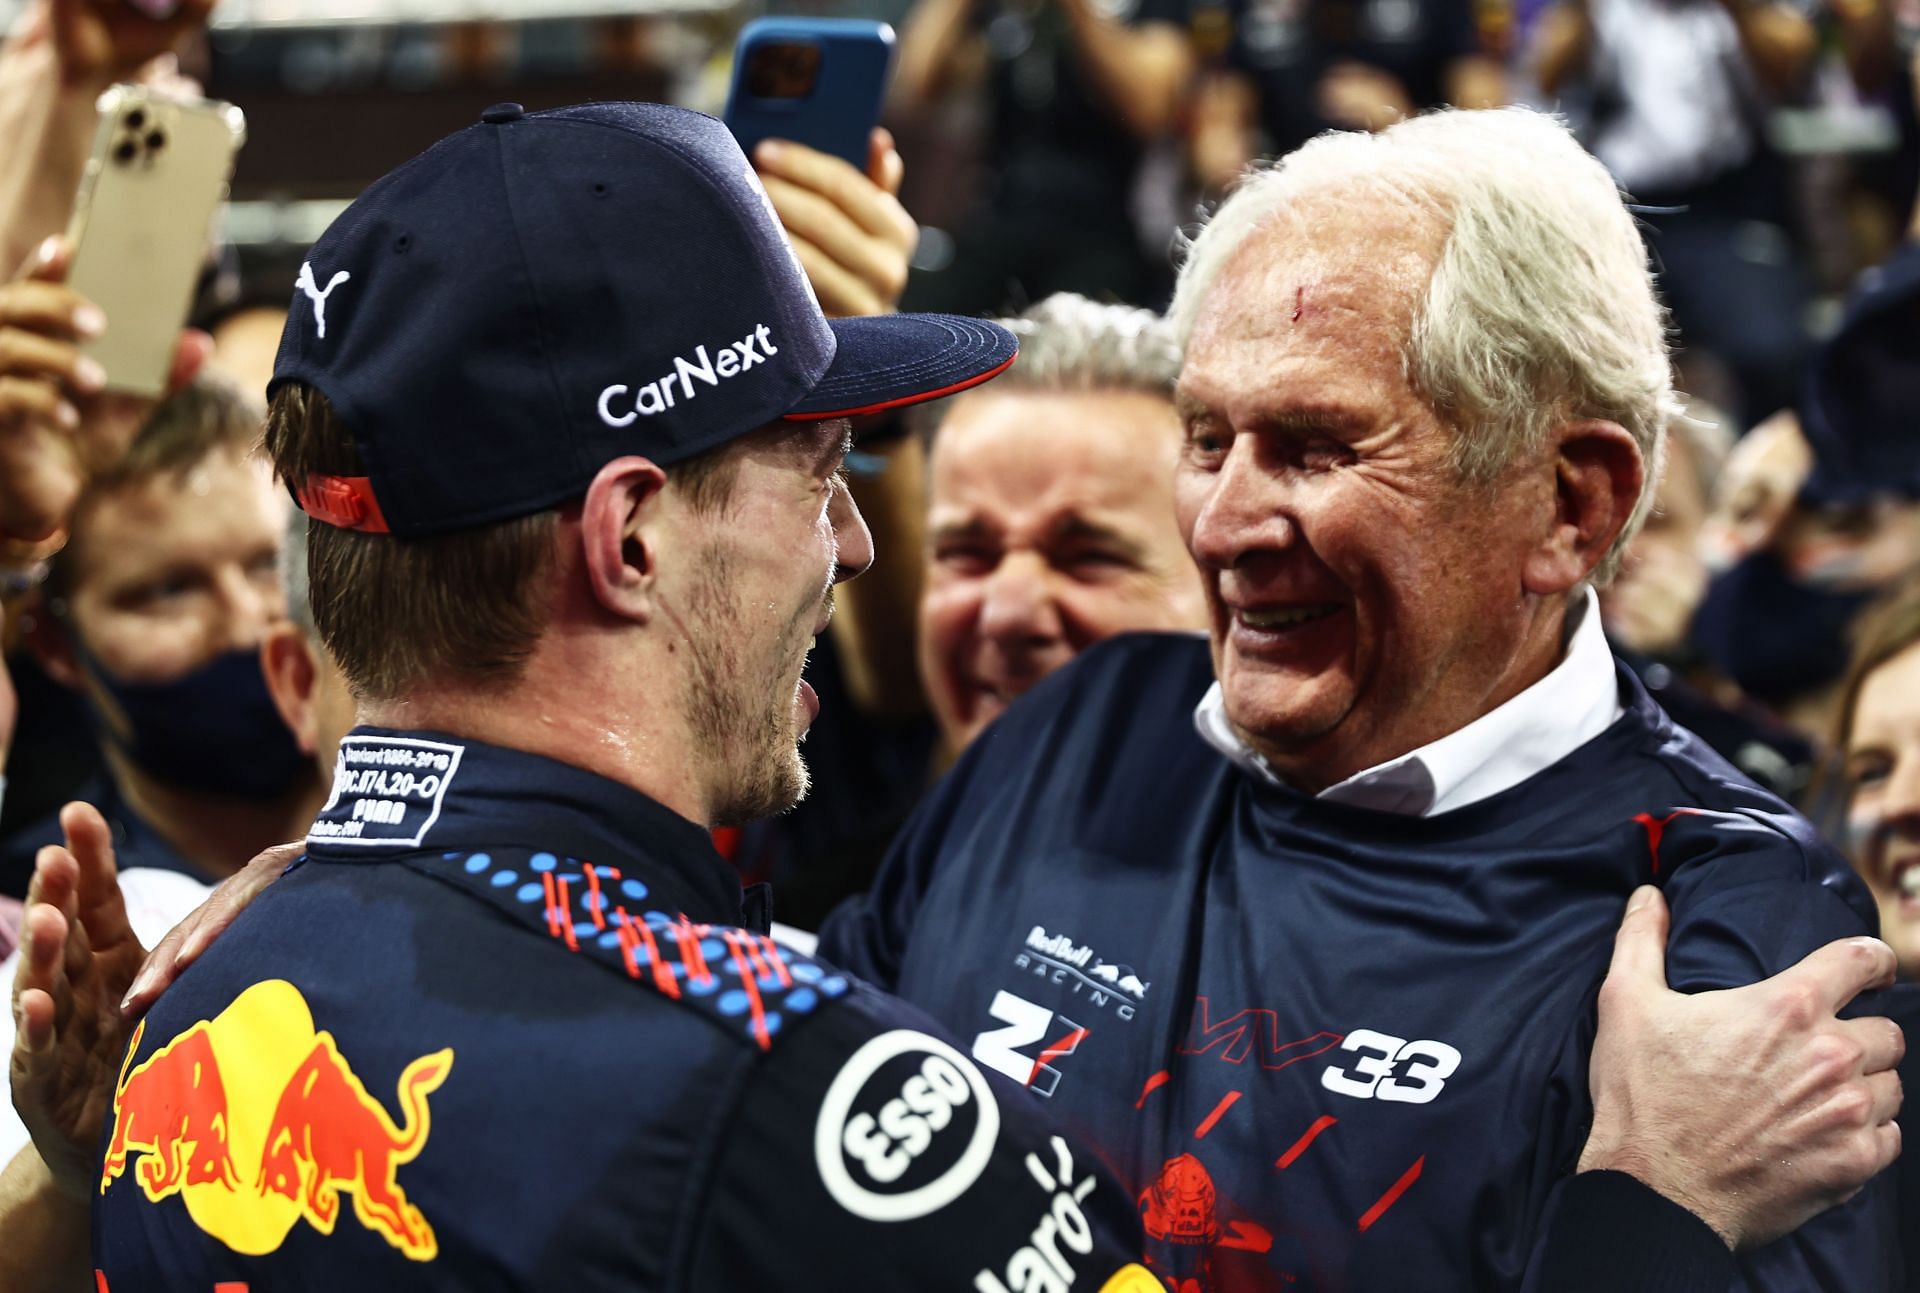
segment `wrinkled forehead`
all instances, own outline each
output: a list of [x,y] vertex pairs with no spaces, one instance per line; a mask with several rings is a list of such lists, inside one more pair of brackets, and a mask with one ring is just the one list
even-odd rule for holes
[[1352,210],[1334,202],[1318,200],[1283,211],[1242,240],[1202,301],[1188,345],[1189,355],[1221,336],[1263,335],[1293,331],[1301,325],[1348,328],[1357,324],[1377,328],[1404,339],[1429,284],[1443,244],[1443,231],[1434,220]]
[[216,446],[198,461],[182,467],[168,467],[96,487],[83,498],[72,519],[69,541],[62,556],[76,582],[122,560],[147,564],[179,545],[216,549],[225,545],[244,549],[263,531],[277,534],[291,505],[273,481],[271,466],[262,457],[238,446]]
[[1127,506],[1144,494],[1156,500],[1169,493],[1168,481],[1180,444],[1179,419],[1168,395],[1113,388],[1075,391],[1043,390],[1011,386],[970,392],[957,398],[935,434],[928,472],[929,496],[936,505],[951,502],[1109,506]]

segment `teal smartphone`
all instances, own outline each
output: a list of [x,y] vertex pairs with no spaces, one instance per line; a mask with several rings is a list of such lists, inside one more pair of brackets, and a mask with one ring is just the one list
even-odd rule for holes
[[869,135],[879,118],[896,37],[886,23],[849,19],[765,17],[749,23],[738,36],[724,121],[747,153],[768,137],[790,140],[842,158],[864,173],[867,167]]

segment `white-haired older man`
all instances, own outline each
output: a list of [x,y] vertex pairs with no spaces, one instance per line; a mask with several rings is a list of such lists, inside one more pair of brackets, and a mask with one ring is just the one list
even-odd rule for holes
[[[1667,971],[1684,990],[1749,983],[1875,923],[1866,893],[1806,823],[1676,728],[1608,653],[1592,596],[1646,509],[1673,400],[1659,312],[1635,228],[1607,174],[1546,116],[1505,111],[1420,117],[1377,135],[1325,136],[1241,185],[1192,248],[1172,314],[1185,345],[1177,514],[1211,606],[1211,639],[1126,637],[1090,650],[993,723],[915,818],[869,897],[828,922],[820,951],[929,1009],[971,1042],[972,1055],[1045,1095],[1059,1120],[1099,1146],[1137,1192],[1150,1263],[1172,1289],[1497,1290],[1540,1286],[1538,1242],[1576,1167],[1606,1165],[1609,1136],[1587,1143],[1594,1006],[1623,904],[1639,884],[1661,885],[1674,913]],[[1671,1189],[1739,1247],[1749,1288],[1867,1290],[1888,1287],[1895,1264],[1888,1193],[1879,1182],[1803,1227],[1731,1225],[1693,1185]],[[1897,1029],[1868,1020],[1839,1026],[1829,1058],[1860,1077],[1845,1104],[1789,1114],[1831,1123],[1833,1144],[1883,1165],[1897,1152]],[[1711,1143],[1673,1145],[1670,1164],[1616,1163],[1651,1181],[1673,1167],[1736,1193],[1745,1163]]]

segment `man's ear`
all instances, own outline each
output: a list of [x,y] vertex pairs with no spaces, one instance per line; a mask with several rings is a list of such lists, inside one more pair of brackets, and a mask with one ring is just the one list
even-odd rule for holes
[[83,678],[70,628],[54,615],[43,597],[34,602],[24,617],[24,644],[46,674],[61,685],[75,691],[84,691]]
[[1528,592],[1541,596],[1567,592],[1589,577],[1633,515],[1649,468],[1630,432],[1614,422],[1584,419],[1559,427],[1551,454],[1555,475],[1554,512],[1549,530],[1527,560],[1522,581]]
[[625,455],[602,466],[589,486],[582,507],[580,524],[583,558],[595,599],[612,614],[643,623],[651,618],[663,530],[666,475],[662,468],[646,458]]
[[315,699],[318,668],[311,645],[304,634],[290,622],[281,619],[269,629],[260,646],[261,668],[276,708],[295,738],[301,753],[312,756],[317,751],[317,728]]

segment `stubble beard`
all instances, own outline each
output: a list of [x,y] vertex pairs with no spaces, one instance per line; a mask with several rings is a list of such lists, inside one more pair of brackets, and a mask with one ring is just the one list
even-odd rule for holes
[[820,607],[815,602],[802,605],[767,650],[751,661],[745,648],[752,641],[733,590],[735,563],[730,553],[715,547],[703,555],[704,575],[690,602],[689,668],[681,702],[696,754],[712,790],[709,814],[713,826],[736,826],[787,811],[803,799],[810,787],[810,772],[798,748],[793,719],[794,692],[773,687],[802,651]]

